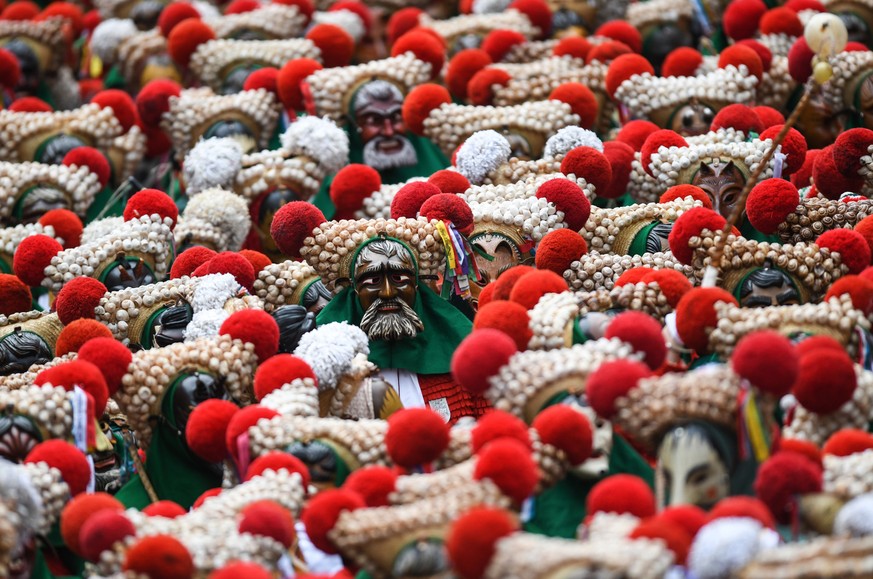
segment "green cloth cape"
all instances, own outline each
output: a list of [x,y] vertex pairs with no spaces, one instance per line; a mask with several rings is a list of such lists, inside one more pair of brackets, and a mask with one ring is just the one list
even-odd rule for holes
[[[204,463],[189,450],[180,437],[176,429],[172,401],[175,382],[164,395],[162,403],[162,413],[166,420],[160,420],[154,429],[146,460],[145,471],[160,500],[172,500],[187,510],[204,491],[221,486],[222,478],[220,473],[213,472],[206,468]],[[151,503],[140,477],[136,473],[119,491],[115,496],[127,508],[143,509]]]

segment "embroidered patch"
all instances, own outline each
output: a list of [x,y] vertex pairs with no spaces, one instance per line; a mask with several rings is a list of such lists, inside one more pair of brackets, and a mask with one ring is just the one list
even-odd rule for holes
[[428,402],[430,408],[444,419],[445,423],[449,421],[451,417],[451,411],[447,399],[445,397],[441,398],[435,399]]

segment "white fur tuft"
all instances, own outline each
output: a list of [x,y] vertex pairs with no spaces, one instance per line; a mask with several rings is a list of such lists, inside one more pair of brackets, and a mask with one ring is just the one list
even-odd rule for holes
[[547,140],[544,150],[544,157],[555,157],[559,155],[564,155],[574,148],[586,146],[593,148],[599,152],[603,152],[603,143],[592,131],[575,126],[569,126],[561,129]]
[[343,323],[331,323],[317,328],[303,335],[294,353],[308,363],[318,378],[319,389],[330,389],[335,388],[341,377],[350,371],[354,358],[359,354],[369,355],[368,337],[359,327]]
[[864,494],[853,499],[844,505],[837,515],[834,524],[834,535],[849,535],[855,537],[863,537],[873,534],[873,494]]
[[235,179],[242,166],[243,151],[238,142],[231,138],[212,138],[199,141],[187,154],[184,161],[183,172],[186,185],[186,194],[190,197],[206,189],[213,187],[220,187],[231,190]]
[[701,528],[695,538],[688,556],[688,568],[697,579],[728,579],[752,560],[761,548],[760,536],[763,530],[762,525],[754,519],[742,517],[731,517],[717,519]]
[[329,173],[335,173],[348,164],[349,160],[349,142],[348,135],[334,123],[326,118],[322,119],[312,116],[307,116],[299,119],[290,125],[281,136],[282,147],[291,155],[305,155],[310,157],[320,164]]
[[90,41],[90,46],[91,52],[106,64],[110,65],[116,61],[116,51],[121,42],[137,33],[138,31],[133,21],[129,19],[110,18],[100,23],[93,31]]
[[472,185],[481,185],[489,174],[508,161],[511,155],[511,147],[507,139],[492,129],[474,133],[461,145],[456,156],[456,164],[458,171],[468,179]]
[[211,188],[197,194],[189,200],[183,214],[184,218],[198,218],[214,226],[228,237],[226,251],[240,251],[251,227],[251,222],[246,201],[238,195],[220,188]]
[[359,44],[363,39],[366,33],[366,28],[363,21],[357,14],[349,10],[336,10],[325,12],[318,11],[314,13],[312,20],[313,25],[322,24],[329,24],[334,25],[342,29],[346,32],[353,38],[355,45]]

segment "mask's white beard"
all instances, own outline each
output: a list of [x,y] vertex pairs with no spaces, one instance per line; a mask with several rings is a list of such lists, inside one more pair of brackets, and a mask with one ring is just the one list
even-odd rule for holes
[[[376,299],[366,311],[361,321],[360,326],[370,340],[386,340],[391,341],[414,338],[418,333],[423,330],[424,326],[416,312],[404,301],[399,299],[389,300]],[[387,303],[396,304],[401,310],[396,312],[384,312],[379,310],[379,306]]]
[[396,135],[391,138],[397,140],[403,145],[397,152],[385,153],[379,150],[378,145],[387,140],[385,137],[377,136],[365,144],[363,151],[363,163],[377,170],[383,170],[395,168],[411,166],[417,163],[417,154],[410,140],[403,136]]

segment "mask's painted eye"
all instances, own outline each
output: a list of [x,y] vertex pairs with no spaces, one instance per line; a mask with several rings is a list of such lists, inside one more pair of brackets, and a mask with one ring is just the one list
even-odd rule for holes
[[409,283],[411,280],[411,276],[404,274],[392,274],[391,279],[393,283],[400,285]]
[[378,286],[380,278],[376,276],[368,276],[363,278],[359,282],[359,284],[365,287],[370,287],[370,288]]
[[157,278],[150,266],[141,259],[137,257],[125,257],[123,260],[114,262],[101,274],[99,280],[106,285],[109,291],[116,291],[121,289],[138,287],[158,282]]

